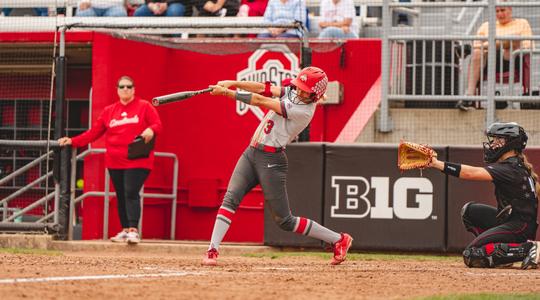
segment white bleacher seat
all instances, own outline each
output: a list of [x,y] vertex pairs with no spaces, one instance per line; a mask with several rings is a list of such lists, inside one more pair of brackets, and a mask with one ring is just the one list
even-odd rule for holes
[[66,16],[72,16],[73,10],[77,5],[77,0],[0,0],[0,8],[33,8],[46,7],[53,10],[57,8],[66,8]]

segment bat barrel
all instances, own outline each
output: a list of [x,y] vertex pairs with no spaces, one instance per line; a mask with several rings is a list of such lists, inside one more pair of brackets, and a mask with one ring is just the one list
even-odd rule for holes
[[212,88],[208,88],[204,89],[195,91],[187,91],[165,95],[153,98],[152,101],[152,105],[157,106],[168,103],[180,101],[187,99],[199,94],[206,93],[212,91]]

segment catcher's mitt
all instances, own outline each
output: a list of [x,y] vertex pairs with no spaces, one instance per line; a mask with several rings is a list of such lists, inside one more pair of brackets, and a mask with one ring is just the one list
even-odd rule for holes
[[432,158],[437,156],[437,153],[430,147],[426,145],[417,144],[411,142],[401,141],[398,148],[398,167],[401,171],[413,169],[422,169],[426,167],[432,160]]

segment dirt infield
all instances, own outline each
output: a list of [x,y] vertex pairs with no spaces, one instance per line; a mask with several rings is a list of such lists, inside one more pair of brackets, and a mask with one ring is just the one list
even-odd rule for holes
[[420,260],[414,256],[397,259],[365,259],[354,255],[341,266],[329,266],[327,258],[320,255],[308,255],[258,254],[253,256],[223,255],[219,259],[220,266],[211,268],[200,266],[201,255],[187,254],[176,254],[77,252],[50,252],[23,254],[0,252],[0,299],[30,299],[38,297],[42,299],[132,299],[136,298],[159,299],[338,299],[408,299],[422,296],[488,292],[493,293],[540,293],[540,270],[519,271],[517,263],[514,268],[498,269],[470,269],[465,267],[459,257],[424,259]]

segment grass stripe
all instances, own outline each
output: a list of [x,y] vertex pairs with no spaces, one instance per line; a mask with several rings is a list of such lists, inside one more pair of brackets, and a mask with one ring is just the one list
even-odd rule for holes
[[[397,260],[404,261],[402,260],[423,261],[455,261],[457,262],[462,260],[461,256],[449,255],[436,255],[414,254],[407,254],[399,253],[395,254],[375,253],[348,253],[347,259],[352,261],[356,260],[367,261],[393,261]],[[328,259],[332,257],[333,253],[308,251],[300,252],[290,252],[284,251],[286,252],[256,253],[250,253],[243,255],[246,257],[262,258],[267,257],[271,259],[277,259],[289,257],[318,257],[324,259]]]
[[59,251],[54,250],[40,249],[18,248],[0,248],[0,254],[14,254],[35,255],[42,255],[55,256],[59,256],[63,255],[63,253]]

